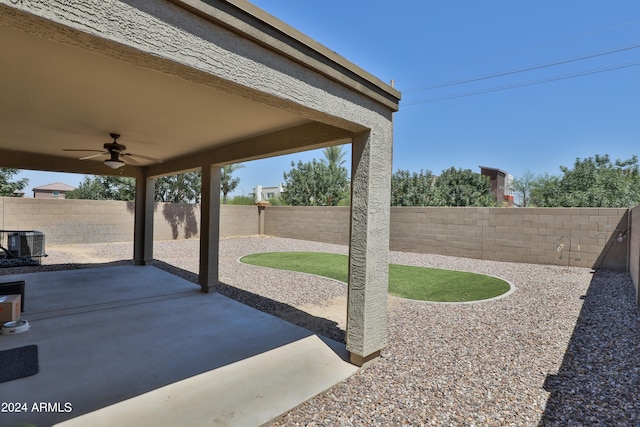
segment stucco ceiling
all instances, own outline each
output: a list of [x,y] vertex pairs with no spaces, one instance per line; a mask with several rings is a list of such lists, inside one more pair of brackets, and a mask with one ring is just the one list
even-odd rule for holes
[[[176,77],[90,52],[83,49],[45,39],[22,31],[0,26],[0,129],[0,150],[9,150],[60,157],[79,158],[88,153],[63,151],[70,148],[87,149],[101,149],[103,144],[111,141],[109,132],[121,133],[120,143],[127,146],[127,152],[153,157],[166,161],[217,146],[309,122],[304,118],[282,110]],[[147,159],[137,159],[140,165],[151,164]],[[101,162],[107,157],[100,157],[86,162]]]

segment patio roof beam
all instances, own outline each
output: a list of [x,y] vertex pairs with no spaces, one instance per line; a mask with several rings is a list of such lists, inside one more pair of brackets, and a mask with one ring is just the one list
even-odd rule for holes
[[346,143],[350,143],[353,136],[352,132],[320,123],[314,122],[232,143],[206,151],[171,160],[163,163],[149,166],[146,169],[148,176],[157,176],[190,170],[200,167],[203,163],[220,165],[253,160],[270,157]]
[[0,149],[0,167],[31,170],[99,175],[124,176],[138,178],[142,176],[143,172],[141,167],[128,164],[125,167],[115,170],[108,167],[101,161],[83,161],[76,159],[66,157],[28,152],[23,152]]

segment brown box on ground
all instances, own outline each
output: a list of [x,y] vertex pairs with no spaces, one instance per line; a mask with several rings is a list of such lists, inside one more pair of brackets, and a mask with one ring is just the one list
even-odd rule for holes
[[18,320],[20,316],[21,304],[21,295],[4,295],[0,297],[0,324],[3,323]]

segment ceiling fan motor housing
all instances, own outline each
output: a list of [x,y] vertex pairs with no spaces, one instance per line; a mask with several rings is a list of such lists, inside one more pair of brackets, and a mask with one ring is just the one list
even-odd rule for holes
[[109,134],[113,138],[113,142],[109,143],[105,143],[103,146],[105,150],[106,150],[111,154],[113,159],[113,152],[119,153],[123,153],[126,149],[126,146],[123,145],[118,143],[117,140],[120,136],[120,134],[112,133]]
[[127,147],[123,145],[116,142],[111,142],[113,143],[106,143],[103,145],[104,149],[111,153],[115,152],[116,153],[121,153],[125,151]]

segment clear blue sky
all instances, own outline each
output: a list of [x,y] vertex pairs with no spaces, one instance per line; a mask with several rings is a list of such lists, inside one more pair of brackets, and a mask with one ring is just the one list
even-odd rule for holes
[[[400,0],[396,2],[377,0],[253,0],[254,4],[318,41],[385,82],[395,81],[395,87],[402,92],[400,111],[394,115],[394,170],[405,169],[412,171],[428,169],[437,174],[451,166],[479,171],[479,165],[499,168],[517,177],[529,170],[537,174],[560,174],[559,165],[571,166],[577,157],[584,158],[599,154],[608,154],[614,159],[627,159],[640,151],[640,2],[636,0],[554,0],[530,1],[496,0],[476,1]],[[236,194],[248,194],[256,185],[271,186],[281,182],[292,161],[322,158],[320,150],[246,163],[236,174],[242,180]],[[77,185],[83,176],[28,173],[21,174],[31,179],[28,189],[56,181]],[[568,60],[572,62],[483,80],[426,90],[424,88],[560,62]],[[525,86],[470,96],[453,97],[457,95],[515,85]],[[583,76],[576,75],[620,66],[625,67]],[[527,83],[559,79],[531,86]],[[594,58],[578,60],[586,55]]]

